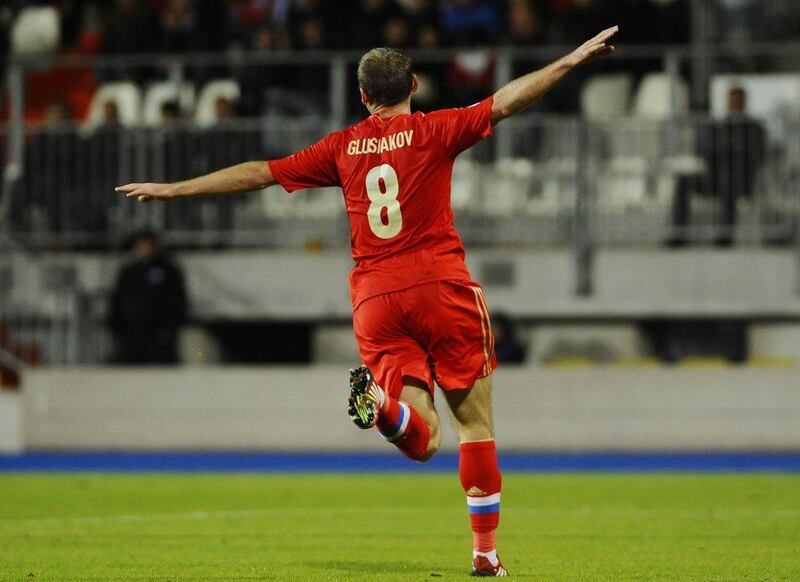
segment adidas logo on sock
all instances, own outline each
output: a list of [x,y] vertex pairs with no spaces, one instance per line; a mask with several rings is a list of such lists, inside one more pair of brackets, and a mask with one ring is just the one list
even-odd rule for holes
[[485,496],[486,494],[487,493],[476,486],[473,486],[465,493],[469,496]]

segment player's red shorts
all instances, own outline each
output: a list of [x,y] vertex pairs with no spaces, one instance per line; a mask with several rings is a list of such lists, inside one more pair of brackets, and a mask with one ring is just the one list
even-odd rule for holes
[[411,377],[425,382],[433,395],[433,381],[445,390],[470,388],[477,379],[489,375],[496,367],[493,339],[488,312],[481,287],[477,283],[457,281],[435,281],[399,291],[379,295],[362,302],[354,313],[354,329],[362,361],[372,371],[377,382],[395,398],[399,397],[404,385],[403,377]]

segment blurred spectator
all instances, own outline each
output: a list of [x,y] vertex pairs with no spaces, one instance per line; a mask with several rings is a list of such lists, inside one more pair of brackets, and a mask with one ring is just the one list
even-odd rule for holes
[[[753,7],[761,24],[761,39],[766,41],[787,40],[798,40],[800,36],[800,11],[796,2],[790,0],[769,2],[762,0],[754,2]],[[793,62],[791,71],[796,69],[796,62]]]
[[570,0],[557,2],[556,21],[549,41],[560,44],[571,45],[579,42],[583,42],[594,35],[596,30],[603,28],[604,21],[603,17],[607,12],[601,4],[603,0]]
[[[436,44],[464,46],[506,41],[518,44],[533,44],[548,40],[560,43],[581,42],[608,24],[619,23],[626,32],[626,42],[649,42],[654,43],[682,41],[689,37],[689,0],[336,0],[112,0],[60,0],[57,4],[61,17],[63,48],[69,50],[79,44],[83,35],[96,30],[101,20],[103,30],[101,51],[110,54],[139,53],[157,50],[172,52],[223,50],[232,47],[252,47],[254,39],[264,27],[289,32],[292,49],[315,48],[365,48],[380,45],[384,38],[407,37],[398,30],[407,26],[411,42],[403,41],[406,46],[430,46],[434,36],[439,39]],[[754,0],[720,0],[714,5],[733,30],[752,28],[762,21],[785,26],[793,22],[791,2],[771,3],[785,8],[762,7]],[[3,2],[0,8],[0,42],[12,16],[22,6],[36,3],[20,0],[16,2]]]
[[121,125],[118,104],[114,101],[110,100],[103,103],[103,114],[100,128],[109,128],[116,129]]
[[168,101],[161,106],[160,115],[161,123],[165,125],[169,125],[181,120],[181,113],[179,103],[174,101]]
[[465,46],[488,43],[496,39],[501,31],[501,19],[496,3],[485,0],[448,0],[443,3],[441,18],[443,32],[452,44]]
[[753,0],[719,0],[719,6],[721,14],[722,26],[720,32],[725,40],[734,41],[745,41],[753,39],[757,24],[758,24],[757,14],[759,1]]
[[357,0],[352,8],[352,19],[349,24],[351,33],[350,47],[369,48],[382,45],[383,24],[403,13],[395,2],[388,0]]
[[422,48],[437,48],[440,44],[440,35],[436,26],[428,24],[424,24],[416,28],[416,45]]
[[42,124],[44,126],[58,126],[72,122],[73,116],[69,105],[64,101],[59,100],[49,105],[46,109],[43,117]]
[[483,99],[494,88],[494,58],[492,52],[485,49],[475,48],[475,45],[483,45],[495,39],[499,32],[500,20],[496,5],[484,0],[450,0],[443,4],[441,13],[442,31],[446,39],[451,43],[466,48],[458,53],[446,72],[447,85],[449,92],[446,99],[457,105],[468,105]]
[[11,328],[7,322],[0,320],[0,390],[15,390],[19,388],[21,379],[18,369],[18,364],[37,365],[41,360],[41,349],[38,343],[34,342],[28,343],[20,343],[14,336]]
[[524,363],[526,356],[526,348],[519,339],[516,324],[510,317],[502,313],[496,313],[491,317],[492,331],[494,337],[496,358],[499,362],[508,363]]
[[[743,199],[752,199],[765,157],[767,144],[766,131],[762,123],[747,114],[747,93],[742,87],[733,87],[728,91],[727,114],[725,119],[701,128],[697,141],[697,150],[705,159],[706,173],[702,180],[692,176],[681,178],[678,182],[673,208],[673,222],[676,227],[685,228],[691,223],[691,210],[690,197],[697,194],[711,196],[719,200],[720,210],[719,230],[714,242],[725,247],[734,241],[738,202]],[[669,242],[673,246],[685,245],[687,240],[684,233],[677,232]]]
[[325,19],[325,13],[317,0],[297,0],[291,7],[288,14],[288,27],[293,47],[301,49],[320,49],[326,47],[326,33],[333,30],[326,26]]
[[494,70],[495,62],[492,52],[487,49],[465,49],[457,54],[446,73],[446,77],[449,94],[447,98],[452,104],[466,106],[486,98],[494,90]]
[[[271,65],[244,68],[239,76],[241,91],[239,102],[239,113],[244,116],[258,116],[264,113],[265,94],[270,91],[280,92],[291,87],[292,67],[284,65]],[[263,26],[256,34],[253,49],[263,52],[269,52],[288,49],[290,45],[289,34],[284,30],[279,30],[269,26]]]
[[700,151],[706,155],[710,183],[713,193],[719,198],[721,206],[721,225],[727,229],[725,234],[717,239],[718,244],[730,244],[733,239],[733,230],[737,221],[737,202],[742,199],[751,199],[756,187],[758,175],[763,164],[766,147],[766,133],[762,123],[747,114],[747,93],[742,87],[734,87],[729,90],[727,107],[728,113],[726,119],[710,127],[708,132],[701,137]]
[[[82,224],[72,222],[76,217],[75,207],[69,204],[70,197],[75,198],[75,182],[73,169],[83,161],[81,157],[81,145],[69,107],[65,101],[57,101],[48,105],[42,120],[27,136],[24,174],[26,197],[11,197],[11,213],[13,221],[34,228],[45,228],[56,231],[64,229],[67,224]],[[94,213],[94,209],[84,209],[82,213],[86,216]],[[47,203],[55,198],[59,199],[59,206]]]
[[236,111],[231,101],[223,97],[219,97],[215,102],[214,105],[217,123],[232,119],[236,117]]
[[[159,40],[160,27],[156,13],[149,3],[141,2],[134,0],[116,0],[111,6],[107,7],[103,15],[104,23],[101,46],[101,52],[108,54],[140,54],[155,51],[161,46]],[[99,76],[106,81],[130,78],[137,80],[143,80],[152,76],[151,68],[138,66],[132,69],[122,67],[111,69],[104,68],[99,70]]]
[[[410,21],[417,37],[417,44],[420,46],[435,46],[439,44],[440,30],[439,32],[440,21],[437,3],[432,0],[406,0],[404,3],[405,15]],[[436,38],[435,43],[431,40],[434,36]]]
[[383,40],[382,45],[398,48],[406,48],[414,45],[411,25],[408,19],[402,16],[397,16],[386,23],[383,28]]
[[518,46],[535,44],[544,41],[547,33],[547,30],[543,13],[534,6],[534,3],[529,0],[509,0],[508,5],[507,24],[508,22],[508,34],[511,44]]
[[197,19],[193,2],[189,0],[168,0],[162,10],[160,15],[162,34],[162,47],[165,52],[186,52],[203,49],[202,39],[197,32]]
[[309,17],[300,21],[297,27],[297,35],[295,38],[295,47],[302,49],[314,49],[319,50],[325,48],[325,29],[321,18],[315,17]]
[[13,20],[13,15],[9,7],[5,6],[0,6],[0,73],[4,72],[5,63],[10,47],[10,33]]
[[180,327],[186,322],[188,309],[183,275],[181,269],[167,257],[160,247],[156,233],[143,231],[134,236],[132,248],[135,259],[120,270],[111,297],[109,323],[116,340],[116,352],[112,361],[119,364],[178,364],[177,344]]
[[692,33],[692,25],[690,0],[671,0],[667,2],[659,1],[654,3],[658,9],[658,13],[656,19],[658,30],[657,42],[664,44],[688,43],[691,39]]
[[135,0],[116,0],[106,12],[102,49],[103,53],[118,54],[126,54],[150,52],[159,46],[158,39],[159,26],[156,14],[149,2],[142,2]]

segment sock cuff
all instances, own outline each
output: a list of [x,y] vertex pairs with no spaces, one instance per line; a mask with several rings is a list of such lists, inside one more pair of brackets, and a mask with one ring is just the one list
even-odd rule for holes
[[460,451],[473,451],[492,450],[496,448],[494,439],[483,441],[475,441],[465,442],[460,444]]
[[402,437],[405,433],[411,418],[411,411],[408,405],[402,402],[398,402],[399,410],[398,419],[393,428],[387,434],[381,433],[386,439],[392,442]]
[[490,514],[499,512],[500,510],[501,492],[480,496],[471,496],[467,491],[467,501],[468,511],[471,515]]

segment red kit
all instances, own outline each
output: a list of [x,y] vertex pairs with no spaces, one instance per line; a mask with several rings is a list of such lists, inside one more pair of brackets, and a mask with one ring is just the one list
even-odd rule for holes
[[396,399],[402,389],[404,375],[425,381],[432,390],[432,379],[445,390],[471,387],[475,380],[490,373],[496,365],[488,314],[480,286],[472,282],[464,261],[464,246],[454,226],[450,197],[452,168],[456,156],[492,133],[491,112],[492,97],[471,107],[401,115],[385,118],[373,115],[359,123],[329,135],[308,148],[286,158],[268,162],[274,178],[289,192],[302,188],[337,186],[342,187],[351,230],[352,256],[356,263],[350,282],[356,336],[363,361],[372,371],[379,383]]

